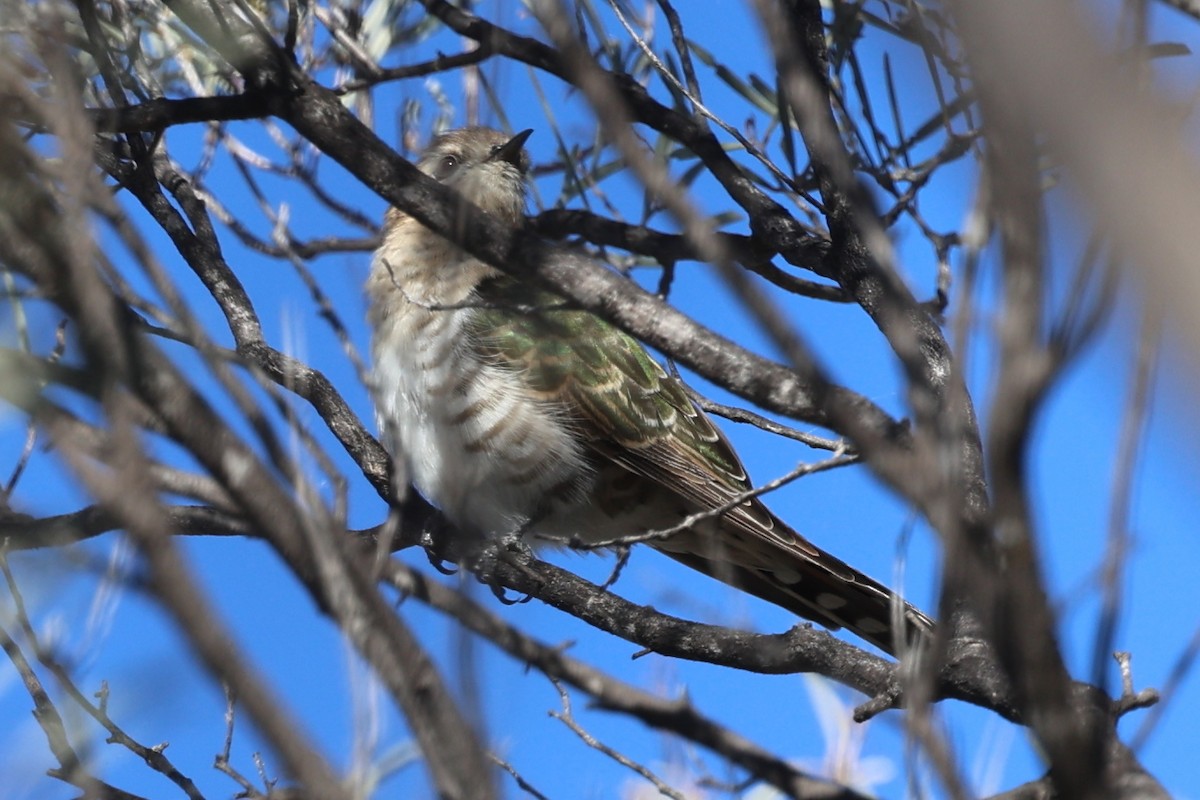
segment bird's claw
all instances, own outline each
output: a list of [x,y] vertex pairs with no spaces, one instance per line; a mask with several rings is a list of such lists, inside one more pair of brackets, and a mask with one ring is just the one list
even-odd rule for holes
[[420,542],[432,567],[443,575],[452,575],[457,574],[459,570],[456,566],[445,566],[449,564],[453,565],[454,561],[447,554],[447,538],[440,536],[436,536],[427,530],[422,534]]
[[470,568],[480,582],[488,586],[496,597],[504,604],[513,605],[527,602],[531,599],[529,595],[524,595],[514,601],[506,596],[506,590],[497,574],[497,566],[502,562],[521,561],[532,557],[532,551],[524,540],[524,528],[520,528],[488,540],[473,552],[470,563]]
[[459,569],[455,566],[445,566],[452,563],[430,550],[425,550],[430,564],[435,570],[444,575],[455,575],[459,573]]

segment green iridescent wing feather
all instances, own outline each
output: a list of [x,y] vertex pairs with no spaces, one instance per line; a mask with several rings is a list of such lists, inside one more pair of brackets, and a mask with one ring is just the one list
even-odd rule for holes
[[[701,509],[723,506],[751,488],[745,471],[723,434],[692,402],[681,383],[667,374],[636,340],[590,312],[570,309],[562,299],[548,292],[532,290],[503,277],[486,283],[480,290],[481,308],[474,313],[470,333],[483,356],[523,374],[532,390],[562,409],[594,452],[675,492]],[[815,560],[822,555],[790,531],[777,532],[773,517],[756,501],[745,501],[726,514],[726,519],[754,536],[766,536]]]

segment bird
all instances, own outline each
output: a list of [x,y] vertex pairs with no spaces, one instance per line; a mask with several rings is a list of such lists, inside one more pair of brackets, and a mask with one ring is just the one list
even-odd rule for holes
[[[685,565],[831,629],[845,628],[892,656],[933,631],[934,621],[884,586],[803,538],[752,495],[749,476],[725,435],[692,400],[681,380],[665,370],[634,337],[551,291],[517,279],[475,257],[397,208],[388,209],[366,286],[376,409],[384,445],[393,457],[397,482],[409,482],[465,536],[492,542],[511,536],[529,543],[586,544],[610,542],[651,531],[673,530],[670,535],[641,537],[651,547]],[[437,135],[421,155],[416,167],[482,210],[514,228],[525,224],[529,158],[524,146],[532,130],[511,134],[476,125]]]

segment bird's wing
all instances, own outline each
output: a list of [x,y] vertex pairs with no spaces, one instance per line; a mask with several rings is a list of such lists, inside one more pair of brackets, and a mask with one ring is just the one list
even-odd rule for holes
[[[748,478],[732,448],[710,419],[694,405],[680,382],[666,373],[636,340],[592,313],[570,308],[561,298],[547,292],[536,292],[503,278],[486,283],[481,292],[481,304],[470,329],[477,353],[521,375],[534,397],[563,412],[589,447],[598,454],[681,495],[703,510],[730,504],[750,489]],[[729,513],[752,531],[771,527],[770,515],[758,514],[754,504],[748,501],[737,504]],[[810,557],[820,552],[808,546]]]
[[[561,298],[499,278],[484,285],[471,330],[475,346],[490,361],[521,374],[533,395],[564,414],[593,453],[680,496],[699,511],[732,506],[722,515],[722,529],[737,536],[716,546],[700,541],[698,532],[680,534],[677,541],[651,542],[659,549],[686,564],[830,627],[849,627],[890,652],[890,637],[867,636],[860,618],[870,617],[887,625],[893,595],[885,587],[808,542],[775,517],[760,501],[743,497],[751,487],[746,472],[724,435],[688,396],[681,382],[667,373],[636,340],[595,315],[569,307]],[[913,608],[917,628],[930,621]],[[830,606],[849,600],[843,614]]]

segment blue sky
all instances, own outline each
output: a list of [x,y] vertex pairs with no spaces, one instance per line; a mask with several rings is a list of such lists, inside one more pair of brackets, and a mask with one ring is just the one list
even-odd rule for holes
[[[143,743],[171,742],[167,754],[211,796],[232,796],[237,787],[210,767],[225,735],[221,691],[195,669],[181,643],[149,600],[130,588],[105,596],[99,621],[81,626],[98,603],[95,563],[130,558],[113,535],[82,548],[94,561],[83,565],[26,553],[11,559],[39,631],[72,659],[86,693],[109,681],[112,715]],[[1076,677],[1088,678],[1098,608],[1095,575],[1102,559],[1117,440],[1128,391],[1137,316],[1137,287],[1125,284],[1117,318],[1065,374],[1039,420],[1030,466],[1047,581],[1060,609],[1066,657]],[[406,760],[409,739],[333,628],[317,612],[263,544],[236,539],[191,539],[183,546],[226,622],[337,766],[348,767],[356,730],[375,714],[380,733],[373,752]],[[1181,353],[1168,332],[1135,479],[1130,567],[1118,647],[1131,651],[1137,688],[1162,685],[1200,623],[1194,565],[1200,562],[1197,425],[1194,408],[1196,354]],[[673,697],[685,692],[701,709],[765,746],[817,768],[830,745],[813,709],[829,695],[800,676],[749,676],[653,656],[630,660],[638,649],[535,602],[506,607],[472,584],[478,602],[550,643],[572,643],[570,653],[638,685]],[[812,540],[880,579],[892,582],[898,551],[905,557],[905,590],[918,605],[934,611],[938,553],[932,534],[860,467],[810,476],[767,497],[774,510]],[[494,747],[549,797],[611,797],[634,786],[634,777],[582,744],[546,713],[560,708],[555,688],[482,644],[474,644],[483,681],[483,712]],[[314,363],[335,382],[363,419],[373,420],[369,399],[290,268],[248,253],[222,228],[225,251],[254,300],[272,343]],[[881,338],[858,308],[783,297],[779,301],[840,380],[901,417],[905,413],[902,380]],[[699,619],[779,632],[795,622],[786,613],[728,589],[650,552],[638,551],[616,589],[627,597]],[[940,711],[970,783],[981,793],[995,792],[1041,774],[1024,733],[979,710],[946,702]],[[0,668],[0,782],[16,798],[70,798],[72,791],[41,773],[52,762],[31,717],[29,699],[6,662]],[[1140,754],[1146,766],[1177,796],[1200,796],[1190,761],[1200,680],[1189,674]],[[762,352],[772,353],[706,266],[681,263],[671,301],[700,320]],[[771,74],[758,29],[739,13],[684,12],[688,33],[735,69]],[[576,694],[573,709],[592,735],[644,759],[666,776],[704,754],[587,707]],[[322,287],[334,300],[360,352],[367,350],[362,291],[367,254],[322,257],[311,266]],[[485,72],[503,92],[512,125],[537,131],[528,144],[536,163],[552,157],[554,140],[524,68],[492,62]],[[54,455],[38,451],[14,501],[29,513],[49,513],[86,503],[64,476]],[[768,480],[820,455],[747,428],[725,425],[755,480]],[[874,39],[862,51],[878,92],[882,45],[888,45],[910,125],[934,109],[917,53]],[[973,197],[972,170],[966,161],[933,183],[922,209],[938,230],[957,229]],[[866,727],[863,756],[889,761],[896,778],[874,786],[881,797],[905,795],[900,717],[892,711]],[[102,775],[133,792],[172,797],[165,780],[145,781],[146,770],[130,755],[96,740]],[[462,642],[443,620],[410,601],[400,610],[452,676]],[[920,296],[933,293],[934,254],[911,229],[896,236],[899,264]],[[268,178],[271,202],[287,204],[301,234],[359,232],[318,214],[305,197]],[[215,194],[262,234],[269,229],[226,160],[220,160],[208,181]],[[376,131],[389,142],[396,137],[394,110],[410,97],[429,103],[430,85],[417,80],[386,85],[377,92]],[[584,139],[593,122],[560,84],[538,76],[567,138]],[[350,525],[363,527],[380,522],[386,510],[346,458],[336,459],[350,479]],[[329,163],[321,169],[340,199],[378,219],[385,204]],[[1081,236],[1065,213],[1052,217],[1051,257],[1064,280]],[[379,796],[406,796],[426,790],[420,767],[411,765],[385,781]],[[411,63],[461,47],[456,37],[443,36],[391,56],[389,63]],[[985,418],[990,387],[989,350],[982,345],[973,360],[972,394]],[[701,67],[707,103],[738,121],[747,111]],[[172,154],[190,167],[204,130],[194,126],[167,134]],[[601,581],[611,567],[611,559],[563,553],[552,559]],[[250,755],[264,746],[244,723],[234,742],[234,763],[247,775],[255,771]],[[604,184],[609,197],[636,220],[640,201],[627,178]],[[161,258],[187,291],[199,288],[162,237],[149,235]],[[19,419],[0,413],[0,454],[16,453],[24,433]],[[1175,81],[1197,88],[1197,55],[1163,65]],[[255,147],[270,148],[259,122],[232,124],[229,130]],[[694,199],[713,214],[733,205],[703,181]],[[1166,13],[1156,17],[1158,37],[1177,40],[1186,29]],[[219,331],[220,319],[211,302],[196,292],[192,308]],[[1147,716],[1143,711],[1121,723],[1127,740]],[[984,283],[995,282],[995,255],[984,261]],[[451,97],[459,90],[455,74],[438,78]],[[860,699],[837,688],[831,693],[849,708]],[[552,203],[559,186],[545,181],[539,195]],[[311,429],[320,429],[316,414],[303,413]],[[989,336],[985,315],[975,336]],[[422,567],[421,553],[401,556]],[[652,287],[657,272],[638,273]],[[737,402],[716,389],[714,400]]]

